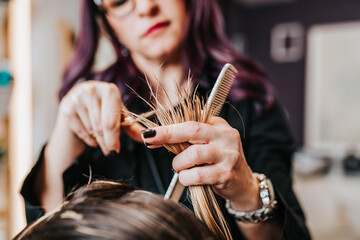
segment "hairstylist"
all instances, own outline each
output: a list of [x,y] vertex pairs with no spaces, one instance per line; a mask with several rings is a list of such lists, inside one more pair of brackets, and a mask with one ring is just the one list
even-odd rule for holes
[[[64,194],[88,182],[89,175],[95,178],[120,179],[146,190],[163,193],[170,181],[174,170],[180,173],[180,182],[187,186],[194,185],[212,185],[235,239],[309,239],[304,216],[293,192],[290,173],[293,143],[281,110],[274,97],[265,74],[256,65],[233,50],[223,32],[222,17],[215,0],[83,0],[82,23],[74,55],[65,73],[60,93],[61,100],[55,128],[37,163],[25,181],[22,192],[26,201],[29,219],[34,206],[42,206],[45,211],[52,209],[62,201]],[[191,122],[160,127],[140,133],[142,127],[136,124],[130,127],[122,127],[121,122],[124,117],[120,111],[125,107],[134,113],[148,112],[148,106],[134,96],[128,85],[147,100],[150,96],[147,84],[143,80],[146,75],[153,89],[157,89],[160,83],[176,105],[176,85],[186,85],[189,68],[195,84],[199,84],[199,92],[204,95],[211,89],[222,66],[229,61],[240,71],[229,97],[230,104],[225,106],[219,117],[214,117],[210,125]],[[112,66],[101,72],[91,71],[98,43],[100,28],[104,29],[113,44],[118,59]],[[192,143],[191,147],[175,157],[159,146],[165,143],[176,143],[186,141]],[[181,202],[191,208],[184,194]]]

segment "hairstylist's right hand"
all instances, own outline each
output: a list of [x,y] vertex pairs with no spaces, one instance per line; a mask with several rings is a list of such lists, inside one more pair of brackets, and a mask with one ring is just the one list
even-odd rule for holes
[[[109,83],[94,81],[86,81],[75,85],[63,98],[60,104],[55,127],[44,151],[44,160],[41,169],[41,173],[37,177],[35,190],[41,204],[46,211],[52,210],[62,202],[64,189],[62,175],[64,171],[72,165],[75,160],[84,150],[86,145],[94,147],[100,146],[103,153],[107,155],[112,151],[120,152],[120,131],[123,106],[120,93],[116,85]],[[138,124],[134,124],[129,127],[124,128],[127,134],[134,139],[142,142],[141,135],[142,127]]]
[[[122,108],[123,106],[120,93],[116,85],[112,83],[108,83],[97,81],[87,81],[78,84],[69,91],[62,100],[60,106],[58,118],[61,118],[74,134],[74,137],[78,138],[88,145],[94,147],[99,145],[103,153],[107,155],[112,151],[120,152],[120,129],[122,114]],[[142,128],[138,125],[125,128],[131,137],[136,138],[137,135],[141,142],[140,132]]]

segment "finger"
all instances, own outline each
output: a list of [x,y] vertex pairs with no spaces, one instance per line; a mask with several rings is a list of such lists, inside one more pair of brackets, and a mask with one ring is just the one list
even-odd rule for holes
[[93,134],[94,132],[91,122],[89,118],[89,115],[87,109],[83,104],[75,104],[75,111],[78,116],[78,117],[82,123],[86,130],[89,134]]
[[215,185],[220,183],[219,181],[221,178],[222,172],[216,164],[213,165],[201,166],[188,169],[179,172],[179,182],[185,186],[207,185]]
[[[124,130],[128,136],[132,138],[134,140],[138,142],[143,142],[143,137],[142,139],[141,132],[144,130],[146,130],[146,128],[140,124],[136,122],[137,123],[134,123],[129,126],[124,127]],[[158,146],[163,146],[161,145],[160,145]]]
[[90,123],[91,127],[89,131],[89,132],[92,137],[98,144],[105,155],[108,155],[110,151],[109,150],[106,145],[104,141],[103,129],[102,129],[100,117],[100,111],[101,106],[99,97],[96,92],[97,91],[90,91],[89,95],[84,94],[83,97],[87,97],[87,98],[83,100],[86,105],[88,116],[88,120]]
[[101,107],[100,100],[98,97],[94,97],[89,100],[90,101],[90,105],[88,107],[89,116],[92,127],[95,135],[99,137],[101,137],[103,136],[103,132],[101,124],[101,113],[100,109]]
[[173,159],[173,163],[172,164],[173,168],[176,172],[180,172],[183,170],[187,169],[201,165],[208,165],[213,164],[219,162],[222,156],[219,156],[219,152],[214,146],[208,145],[192,145],[179,154]]
[[96,140],[89,134],[79,118],[75,113],[73,117],[69,119],[69,126],[76,135],[83,141],[88,145],[93,147],[97,147],[98,145]]
[[104,136],[102,135],[95,135],[95,138],[102,151],[104,155],[109,155],[109,154],[111,150],[108,149],[104,141]]
[[148,149],[153,149],[162,147],[165,145],[153,145],[149,144],[151,145],[145,143],[146,147],[150,148]]
[[[206,144],[211,142],[222,135],[214,126],[208,124],[190,121],[188,122],[157,127],[146,131],[142,133],[142,137],[146,143],[151,144],[157,145],[167,143],[169,144],[176,143],[188,142],[192,144]],[[151,132],[155,130],[155,134]],[[150,132],[151,134],[146,134]]]
[[109,150],[114,150],[118,152],[120,151],[120,129],[121,115],[119,110],[121,105],[120,93],[116,86],[109,88],[102,92],[101,111],[101,120],[103,132],[104,139],[104,143]]
[[214,116],[212,116],[209,120],[209,124],[216,126],[229,126],[228,122],[224,119],[220,117]]
[[[121,126],[129,137],[138,142],[143,142],[143,140],[141,136],[141,132],[146,129],[145,127],[137,122],[135,122],[129,125]],[[123,106],[122,109],[123,117],[122,121],[126,121],[126,117],[127,118],[133,119],[133,118],[130,113],[130,111],[125,107],[127,106]]]

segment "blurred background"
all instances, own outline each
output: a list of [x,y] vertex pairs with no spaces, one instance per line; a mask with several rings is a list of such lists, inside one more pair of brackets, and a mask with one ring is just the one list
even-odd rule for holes
[[[218,2],[223,9],[228,36],[238,51],[258,62],[267,71],[288,118],[298,149],[293,159],[294,187],[306,214],[308,225],[314,240],[335,240],[360,239],[360,152],[360,0],[222,0]],[[54,124],[58,105],[57,90],[60,84],[62,72],[72,50],[78,27],[80,1],[68,0],[57,1],[51,0],[0,0],[0,240],[9,239],[25,226],[24,208],[22,199],[18,193],[23,180],[50,134]],[[102,39],[102,53],[98,56],[97,67],[101,68],[114,59],[107,41]]]

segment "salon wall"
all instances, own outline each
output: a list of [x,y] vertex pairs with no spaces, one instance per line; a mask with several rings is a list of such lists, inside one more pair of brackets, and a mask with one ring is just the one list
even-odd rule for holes
[[[278,97],[285,109],[290,120],[291,129],[300,147],[304,142],[304,96],[306,67],[306,33],[314,24],[335,23],[360,20],[360,1],[356,0],[299,0],[275,4],[277,3],[262,5],[242,5],[236,0],[227,0],[222,2],[223,7],[227,24],[227,30],[230,36],[237,41],[240,48],[243,48],[246,54],[260,63],[268,72],[276,88]],[[288,62],[277,62],[270,56],[271,38],[271,32],[278,24],[289,23],[295,23],[300,23],[304,30],[303,40],[305,45],[301,56],[297,60]]]
[[65,62],[68,57],[69,47],[67,42],[71,39],[71,31],[75,31],[78,27],[80,1],[66,0],[59,1],[37,0],[32,0],[32,44],[31,48],[32,54],[33,102],[33,143],[34,159],[39,153],[42,146],[46,141],[54,126],[58,104],[57,95]]
[[[357,186],[360,181],[360,136],[351,130],[346,140],[339,133],[340,138],[333,142],[332,148],[328,146],[325,152],[311,151],[307,148],[302,149],[304,144],[309,145],[309,137],[304,134],[309,128],[309,122],[304,120],[310,117],[305,115],[308,111],[307,106],[317,104],[317,102],[311,102],[305,105],[311,95],[307,89],[306,83],[312,86],[316,85],[311,80],[319,84],[324,82],[322,76],[308,77],[311,72],[334,73],[333,69],[326,68],[327,64],[335,61],[331,59],[320,64],[308,65],[317,61],[314,56],[323,59],[327,56],[342,58],[336,63],[350,70],[353,63],[358,70],[356,63],[351,62],[354,55],[358,60],[360,53],[359,48],[350,46],[344,47],[337,44],[339,50],[325,49],[333,44],[331,36],[339,36],[339,32],[333,33],[326,27],[327,35],[321,35],[323,42],[331,42],[326,46],[317,46],[308,52],[308,33],[314,33],[314,25],[337,24],[334,28],[344,32],[354,30],[352,36],[356,37],[360,30],[360,0],[296,0],[287,2],[253,6],[239,4],[240,0],[229,0],[221,2],[225,15],[228,33],[238,48],[246,55],[255,60],[267,70],[275,86],[277,95],[288,116],[291,128],[300,151],[295,154],[293,171],[294,189],[305,213],[309,229],[314,240],[345,240],[359,239],[360,231],[358,227],[360,223],[359,218],[360,210],[358,197],[360,193]],[[296,35],[302,42],[293,42],[297,40],[283,38],[283,48],[288,49],[296,44],[303,49],[295,58],[280,59],[272,54],[272,38],[275,28],[291,23]],[[327,106],[336,116],[340,108],[356,109],[352,113],[345,115],[338,115],[335,122],[335,128],[340,129],[337,125],[343,125],[347,119],[359,119],[356,113],[360,108],[360,102],[348,101],[346,108],[340,100],[335,105]],[[356,74],[342,72],[333,77],[336,86],[345,86],[348,75],[354,76],[352,80],[354,84],[360,81],[357,71],[351,70]],[[348,145],[347,150],[357,145],[358,151],[352,149],[350,153],[343,150],[334,155],[334,143],[336,147],[341,144]],[[360,92],[358,84],[347,85],[348,91],[342,95],[351,95],[351,91]],[[329,132],[335,129],[326,127],[327,121],[323,121],[315,126]],[[336,99],[334,95],[321,92],[323,99]],[[332,89],[334,86],[319,85],[320,88]],[[330,53],[338,53],[343,49],[347,49],[338,56]],[[345,23],[358,22],[351,25]],[[323,70],[315,70],[320,66]]]
[[19,193],[23,180],[39,154],[41,147],[47,140],[54,125],[58,105],[57,92],[61,79],[61,73],[67,58],[70,54],[71,48],[72,36],[77,26],[80,1],[65,0],[59,1],[33,0],[12,0],[9,4],[11,8],[9,16],[9,38],[11,66],[14,72],[14,84],[9,109],[10,114],[9,121],[9,156],[7,176],[8,181],[7,192],[8,199],[7,204],[6,226],[8,230],[4,234],[11,238],[25,226],[25,219],[24,202]]

